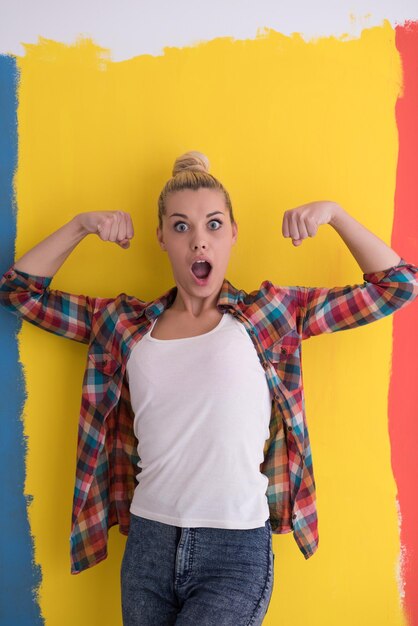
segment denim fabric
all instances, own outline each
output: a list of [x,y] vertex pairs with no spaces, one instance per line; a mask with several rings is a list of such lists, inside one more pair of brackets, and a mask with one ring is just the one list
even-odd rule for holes
[[262,527],[250,529],[230,529],[203,527],[179,527],[144,518],[131,513],[131,523],[121,566],[121,589],[123,626],[167,626],[175,624],[179,626],[260,626],[269,606],[274,582],[274,558],[270,520]]

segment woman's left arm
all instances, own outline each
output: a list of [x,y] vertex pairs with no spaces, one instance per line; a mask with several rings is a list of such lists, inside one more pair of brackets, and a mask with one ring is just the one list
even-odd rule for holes
[[369,273],[379,271],[396,265],[400,262],[401,258],[396,252],[377,236],[360,223],[350,215],[337,203],[333,203],[332,216],[329,223],[341,237],[358,263],[364,273]]
[[300,245],[306,237],[314,237],[321,224],[331,224],[340,235],[358,262],[363,272],[364,283],[331,288],[321,287],[289,287],[288,290],[299,303],[303,339],[314,335],[350,329],[378,320],[398,310],[414,300],[418,295],[418,282],[414,276],[418,271],[418,266],[408,263],[380,239],[348,214],[336,202],[320,201],[299,206],[284,213],[282,229],[283,237],[291,237],[295,246]]

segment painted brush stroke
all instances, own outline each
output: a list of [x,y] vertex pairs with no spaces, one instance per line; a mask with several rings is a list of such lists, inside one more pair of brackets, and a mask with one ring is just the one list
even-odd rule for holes
[[[3,382],[1,390],[0,441],[0,474],[1,478],[0,501],[0,625],[39,626],[43,623],[38,602],[38,590],[41,580],[41,567],[34,562],[32,537],[29,526],[27,508],[31,501],[31,496],[24,496],[25,460],[27,445],[21,415],[26,393],[23,374],[18,352],[17,335],[21,326],[21,321],[0,309],[0,375]],[[15,59],[7,55],[0,55],[0,259],[1,267],[8,267],[14,260],[14,248],[16,232],[16,205],[13,187],[13,179],[17,161],[17,94],[18,72]]]
[[[392,464],[398,492],[397,497],[400,520],[401,555],[400,564],[400,594],[410,626],[416,626],[418,622],[418,502],[417,494],[418,466],[417,448],[418,444],[418,338],[417,307],[402,312],[395,321],[392,372],[389,399],[389,425],[392,450]],[[395,203],[395,214],[392,244],[395,249],[401,249],[409,258],[418,259],[418,178],[417,174],[418,156],[418,22],[407,22],[396,27],[396,46],[402,59],[403,75],[403,90],[396,104],[396,115],[399,137],[399,149]]]

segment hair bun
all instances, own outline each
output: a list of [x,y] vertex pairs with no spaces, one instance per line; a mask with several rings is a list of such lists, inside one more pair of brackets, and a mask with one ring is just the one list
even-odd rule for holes
[[173,169],[172,176],[176,176],[180,172],[188,170],[189,171],[198,170],[206,172],[209,172],[209,161],[206,155],[201,152],[197,151],[188,151],[176,159]]

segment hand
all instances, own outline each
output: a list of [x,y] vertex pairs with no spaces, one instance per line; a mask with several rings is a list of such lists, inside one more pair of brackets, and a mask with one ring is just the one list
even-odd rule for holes
[[328,224],[334,216],[338,206],[335,202],[327,201],[316,201],[285,211],[283,216],[282,233],[284,237],[291,237],[294,246],[300,245],[307,236],[312,237],[316,235],[319,226],[323,224]]
[[122,211],[93,211],[82,213],[76,216],[83,229],[88,233],[96,233],[104,241],[109,241],[114,242],[125,249],[130,247],[130,240],[134,234],[133,225],[130,214]]

